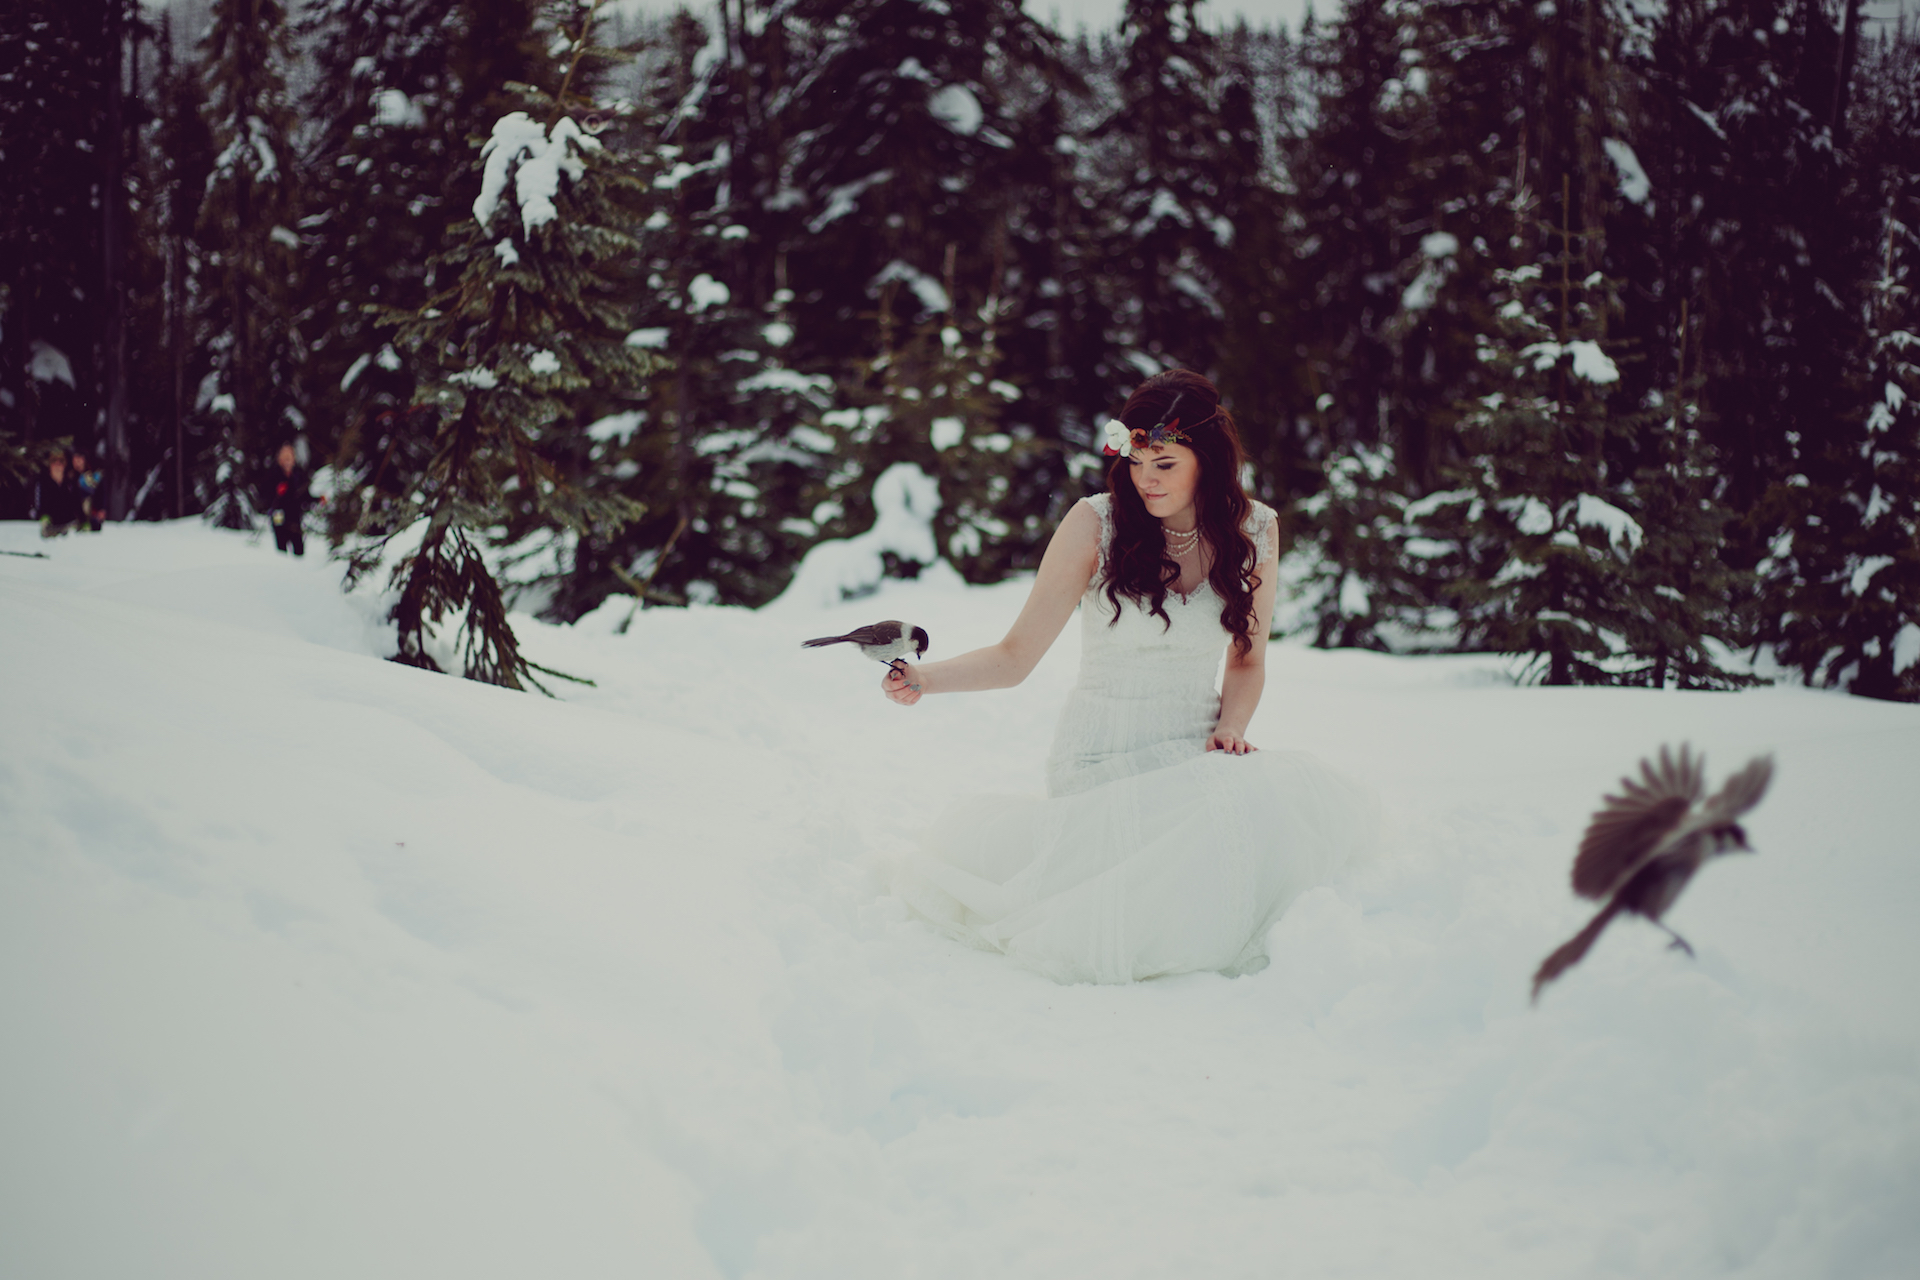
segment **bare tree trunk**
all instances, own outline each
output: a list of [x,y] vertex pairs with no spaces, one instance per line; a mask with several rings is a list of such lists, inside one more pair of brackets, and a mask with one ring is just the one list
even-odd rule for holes
[[103,369],[106,410],[106,497],[108,517],[118,522],[127,515],[131,457],[127,433],[127,403],[125,301],[122,274],[122,243],[126,216],[123,173],[122,96],[124,37],[124,0],[109,0],[106,115],[103,154],[103,277],[106,314]]
[[[168,348],[172,379],[172,427],[174,462],[174,518],[185,517],[186,498],[184,481],[185,321],[186,263],[185,246],[187,230],[180,215],[181,205],[180,179],[176,169],[169,185],[167,211],[166,316]],[[174,86],[173,43],[170,13],[163,13],[160,38],[160,83],[162,94],[171,95]]]
[[1846,0],[1843,26],[1837,64],[1833,98],[1828,119],[1836,150],[1845,144],[1845,118],[1850,92],[1850,82],[1857,54],[1860,6],[1859,0]]

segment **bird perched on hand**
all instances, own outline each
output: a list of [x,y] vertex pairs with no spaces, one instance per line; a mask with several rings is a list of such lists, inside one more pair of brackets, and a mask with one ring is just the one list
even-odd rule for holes
[[1607,903],[1585,928],[1546,958],[1533,977],[1533,997],[1536,1001],[1542,987],[1583,958],[1605,927],[1622,912],[1640,915],[1671,935],[1672,946],[1693,955],[1691,946],[1661,920],[1699,868],[1709,859],[1730,852],[1752,852],[1738,818],[1756,805],[1769,785],[1773,766],[1771,756],[1756,757],[1702,805],[1705,757],[1695,758],[1683,744],[1677,763],[1663,746],[1657,770],[1649,759],[1641,762],[1641,781],[1622,778],[1623,794],[1606,796],[1584,835],[1572,869],[1572,886],[1578,895]]
[[843,643],[855,644],[864,656],[897,670],[908,657],[918,659],[930,645],[929,635],[923,628],[892,619],[857,629],[844,635],[811,639],[803,642],[803,647],[814,648]]

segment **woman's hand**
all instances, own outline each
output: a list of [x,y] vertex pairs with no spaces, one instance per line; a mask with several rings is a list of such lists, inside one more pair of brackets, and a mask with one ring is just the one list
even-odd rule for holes
[[1239,734],[1231,731],[1217,728],[1207,739],[1206,748],[1208,752],[1219,750],[1234,754],[1247,754],[1259,750]]
[[910,706],[915,704],[922,698],[921,679],[916,668],[903,660],[891,667],[883,677],[882,690],[886,697],[901,705]]

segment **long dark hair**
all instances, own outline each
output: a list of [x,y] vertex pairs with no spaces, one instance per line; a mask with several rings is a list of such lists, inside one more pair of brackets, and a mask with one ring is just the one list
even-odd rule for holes
[[[1220,403],[1219,392],[1209,380],[1193,371],[1175,369],[1150,377],[1133,391],[1119,417],[1129,429],[1147,430],[1174,416],[1198,460],[1199,474],[1195,494],[1196,523],[1213,555],[1207,579],[1223,603],[1220,622],[1233,637],[1234,649],[1244,656],[1251,648],[1254,623],[1253,592],[1259,585],[1256,548],[1244,528],[1252,506],[1240,483],[1244,454],[1232,416]],[[1124,596],[1171,626],[1164,604],[1167,593],[1180,577],[1180,566],[1168,555],[1161,523],[1148,512],[1135,487],[1127,453],[1116,457],[1107,475],[1115,532],[1107,555],[1104,586],[1117,625]]]

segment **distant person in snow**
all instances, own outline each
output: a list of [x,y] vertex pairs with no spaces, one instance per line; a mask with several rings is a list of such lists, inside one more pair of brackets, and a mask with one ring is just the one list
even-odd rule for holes
[[266,484],[267,509],[273,528],[277,550],[284,552],[290,550],[296,556],[304,556],[303,518],[312,498],[309,478],[305,470],[298,465],[294,445],[284,442],[277,452],[275,466]]
[[106,499],[103,487],[103,472],[99,469],[89,469],[85,456],[76,452],[72,457],[73,478],[80,494],[83,512],[88,525],[93,533],[101,531],[106,514]]
[[59,536],[77,528],[85,518],[81,494],[72,474],[65,448],[55,448],[47,454],[45,471],[37,480],[34,498],[34,515],[40,522],[42,536],[48,538]]

